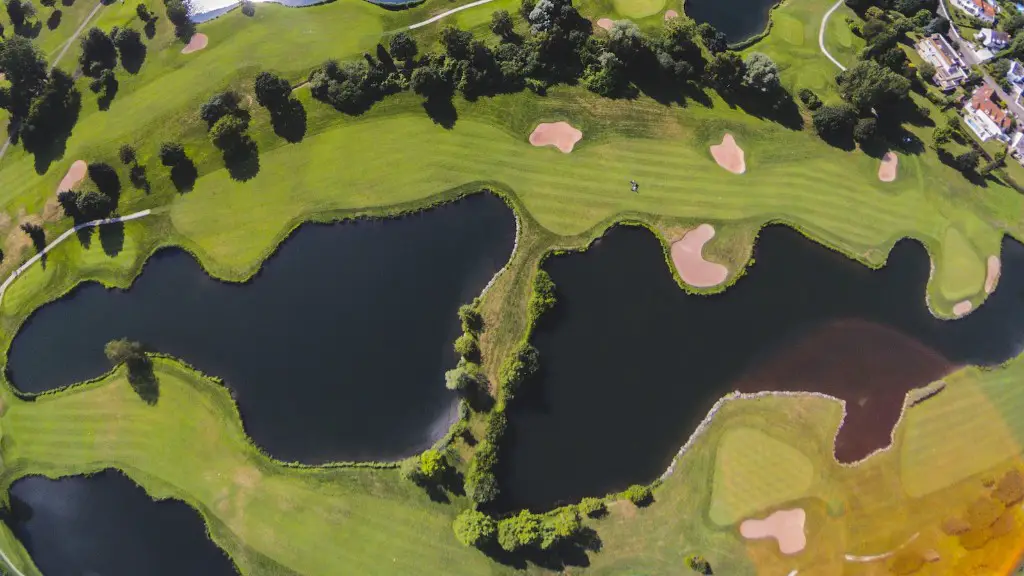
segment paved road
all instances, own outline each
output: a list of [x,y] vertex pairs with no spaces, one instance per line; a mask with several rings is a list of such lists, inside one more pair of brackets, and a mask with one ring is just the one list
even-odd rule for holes
[[824,40],[827,23],[830,16],[843,4],[844,0],[837,0],[837,2],[825,13],[820,26],[818,39],[821,52],[833,63],[843,71],[845,71],[846,67],[842,65],[839,61],[830,54],[825,47]]
[[42,259],[44,255],[50,251],[73,234],[82,229],[120,222],[125,222],[151,215],[152,211],[148,209],[125,216],[91,221],[77,225],[66,231],[49,244],[41,251],[32,257],[21,266],[14,271],[0,286],[0,303],[8,287],[26,270],[36,262]]
[[432,23],[442,19],[454,13],[488,3],[494,0],[477,0],[470,3],[444,12],[426,20],[409,26],[408,29],[412,30]]

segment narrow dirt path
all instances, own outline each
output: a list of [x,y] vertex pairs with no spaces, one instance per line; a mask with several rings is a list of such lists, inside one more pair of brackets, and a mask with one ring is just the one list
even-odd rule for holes
[[831,55],[825,47],[824,40],[827,23],[830,16],[843,4],[844,0],[837,0],[837,2],[827,11],[823,17],[819,31],[819,46],[822,53],[841,70],[845,72],[846,68],[838,60]]

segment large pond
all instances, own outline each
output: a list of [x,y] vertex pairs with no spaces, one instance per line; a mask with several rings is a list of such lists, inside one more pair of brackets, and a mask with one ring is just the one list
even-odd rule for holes
[[235,576],[237,572],[231,560],[208,537],[204,523],[196,511],[180,501],[153,501],[131,480],[117,472],[106,471],[90,477],[70,477],[55,481],[35,476],[18,480],[11,488],[11,511],[6,521],[44,576],[180,576],[184,575]]
[[672,279],[658,240],[645,229],[615,228],[584,253],[553,257],[544,265],[557,285],[558,303],[548,316],[542,317],[533,341],[540,352],[541,369],[510,407],[510,432],[501,460],[502,507],[543,509],[585,496],[598,496],[658,477],[717,399],[731,391],[790,390],[821,391],[847,400],[848,417],[837,439],[836,456],[842,461],[854,461],[887,444],[907,389],[925,385],[966,363],[992,365],[1017,355],[1024,342],[1024,246],[1009,240],[1003,244],[1003,276],[995,293],[977,311],[958,321],[939,321],[928,312],[924,298],[930,263],[921,244],[905,240],[894,247],[886,267],[876,272],[808,240],[787,227],[773,226],[762,231],[755,251],[756,263],[745,277],[723,294],[707,297],[687,295]]
[[745,40],[763,32],[768,24],[771,10],[774,5],[778,4],[782,0],[685,0],[684,7],[685,14],[699,23],[707,22],[726,35],[727,39],[730,44]]
[[9,353],[8,375],[19,390],[38,393],[97,376],[110,369],[103,350],[105,342],[123,337],[142,342],[147,348],[181,358],[208,374],[222,377],[237,399],[248,434],[275,458],[311,463],[346,460],[391,459],[403,457],[427,447],[445,433],[454,415],[457,398],[444,387],[443,373],[458,361],[451,345],[460,332],[457,308],[473,299],[509,258],[516,234],[513,212],[496,196],[481,194],[438,208],[399,218],[303,226],[266,262],[254,281],[244,284],[223,283],[208,276],[189,254],[174,249],[155,254],[129,291],[109,290],[95,283],[84,284],[65,297],[40,308],[15,337]]

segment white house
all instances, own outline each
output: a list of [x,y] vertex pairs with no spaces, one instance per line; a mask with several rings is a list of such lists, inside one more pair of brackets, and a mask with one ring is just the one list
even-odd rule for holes
[[1010,144],[1010,137],[1005,133],[1013,126],[1013,120],[1003,108],[999,106],[999,97],[989,85],[983,85],[976,90],[969,101],[964,105],[964,121],[978,137],[983,142],[994,138]]
[[985,47],[995,51],[999,51],[1007,47],[1010,42],[1010,37],[1007,33],[989,28],[984,28],[974,37],[980,41]]
[[1006,75],[1007,80],[1014,84],[1020,84],[1024,83],[1024,66],[1018,60],[1012,60],[1011,65]]
[[968,75],[966,68],[956,52],[942,35],[934,34],[924,38],[915,45],[916,50],[924,60],[932,64],[936,68],[936,73],[932,80],[944,91],[951,91],[964,82]]
[[971,16],[989,24],[994,23],[998,8],[994,5],[985,0],[950,0],[953,6]]

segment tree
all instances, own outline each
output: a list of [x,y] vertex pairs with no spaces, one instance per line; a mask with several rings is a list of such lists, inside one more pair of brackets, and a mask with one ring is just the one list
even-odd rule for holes
[[527,510],[523,510],[518,515],[501,520],[498,525],[498,543],[506,552],[514,552],[520,549],[539,545],[542,540],[541,522],[539,517]]
[[0,104],[14,116],[20,118],[27,114],[33,99],[42,92],[47,83],[47,74],[48,66],[42,55],[30,40],[20,36],[14,36],[0,43],[0,68],[11,85],[7,94]]
[[35,15],[35,7],[27,0],[6,0],[5,5],[7,13],[16,31],[25,25],[29,19]]
[[583,84],[591,91],[602,96],[609,97],[621,94],[629,84],[625,72],[625,64],[614,54],[610,52],[602,52],[598,58],[598,65],[588,68],[582,80]]
[[478,364],[463,360],[453,369],[446,372],[445,377],[446,388],[450,390],[462,392],[470,392],[477,388],[486,387],[487,383],[486,376],[481,370]]
[[435,67],[427,65],[416,69],[413,73],[410,79],[410,86],[416,94],[423,96],[429,99],[444,92],[450,91],[450,86],[440,72]]
[[875,139],[877,131],[877,120],[873,117],[869,117],[858,120],[853,130],[853,139],[862,146],[871,142]]
[[104,353],[113,366],[127,362],[144,354],[144,348],[139,342],[131,341],[125,338],[112,340],[107,343],[104,348]]
[[1000,18],[1003,30],[1012,36],[1016,36],[1022,30],[1024,30],[1024,14],[1014,11],[1012,11],[1011,15],[1005,18]]
[[474,357],[480,352],[479,347],[479,343],[476,337],[471,333],[464,333],[456,339],[454,346],[455,350],[460,356],[467,357]]
[[906,97],[910,89],[910,82],[905,78],[897,74],[873,61],[868,60],[859,62],[840,74],[837,78],[841,97],[845,100],[861,110],[866,110],[895,102]]
[[74,197],[73,213],[68,212],[69,206],[64,206],[65,212],[75,218],[79,218],[85,221],[89,221],[108,217],[116,208],[116,204],[112,198],[95,190],[89,190],[84,192],[70,192]]
[[846,103],[838,105],[823,105],[812,113],[812,122],[817,133],[824,139],[843,139],[849,136],[857,119],[856,110]]
[[462,30],[453,25],[447,25],[442,30],[440,34],[440,42],[445,51],[446,55],[456,60],[468,60],[471,54],[470,46],[473,40],[472,32]]
[[53,8],[56,4],[56,0],[40,0],[40,3],[45,7],[49,8]]
[[505,10],[499,10],[492,13],[490,29],[494,34],[504,38],[510,38],[514,32],[514,23],[509,12]]
[[586,497],[581,500],[578,506],[580,512],[581,512],[587,516],[593,518],[603,515],[607,509],[604,501],[598,498]]
[[136,10],[137,15],[141,21],[149,23],[148,22],[153,18],[153,14],[149,10],[147,6],[143,3],[138,3]]
[[142,40],[141,34],[135,29],[128,27],[123,27],[113,30],[111,36],[120,56],[122,65],[125,69],[131,73],[136,73],[145,58],[146,51],[146,47]]
[[254,89],[257,102],[262,106],[269,110],[273,113],[284,109],[291,97],[291,86],[289,82],[283,78],[271,72],[263,71],[256,76],[254,83]]
[[25,222],[20,225],[20,229],[27,235],[28,235],[37,251],[41,252],[46,247],[45,232],[41,225],[29,222]]
[[686,556],[685,561],[687,565],[691,570],[700,574],[711,575],[712,571],[710,564],[706,559],[699,555],[695,554]]
[[959,170],[963,172],[969,172],[976,169],[980,160],[981,155],[977,150],[972,148],[958,155],[954,158],[954,166]]
[[165,0],[165,5],[167,18],[175,27],[175,33],[177,37],[184,41],[188,41],[194,32],[195,27],[189,14],[189,6],[181,0]]
[[775,90],[780,86],[779,71],[778,67],[774,61],[766,54],[759,52],[752,52],[745,61],[744,84],[753,89],[763,92],[770,92]]
[[484,323],[483,317],[478,308],[478,302],[474,301],[474,304],[465,304],[460,307],[457,312],[461,325],[463,331],[469,333],[478,333],[483,329]]
[[120,162],[125,165],[129,165],[134,163],[136,159],[136,150],[129,144],[122,144],[119,149],[118,154]]
[[200,117],[211,127],[224,117],[228,115],[233,115],[239,111],[240,96],[235,92],[230,90],[215,94],[205,103],[202,106],[200,110]]
[[115,68],[117,60],[117,51],[114,43],[110,36],[102,30],[93,26],[80,40],[81,52],[79,63],[83,71],[90,76],[97,77],[103,70]]
[[176,166],[186,161],[187,157],[184,148],[180,143],[172,142],[163,142],[160,147],[159,152],[159,159],[164,166]]
[[933,132],[933,141],[938,145],[946,144],[952,140],[954,134],[954,130],[947,126],[938,126]]
[[555,543],[576,537],[583,527],[578,510],[574,507],[570,506],[560,510],[545,528],[544,542],[542,542],[542,548],[548,548]]
[[417,55],[418,51],[417,41],[404,31],[400,31],[390,38],[388,50],[392,57],[404,61],[409,62]]
[[918,67],[918,74],[921,80],[926,83],[932,82],[937,72],[935,66],[929,62],[923,62]]
[[226,115],[219,119],[210,130],[209,135],[211,140],[216,147],[223,151],[228,152],[240,149],[246,142],[248,138],[247,134],[248,122],[235,115]]
[[608,51],[612,53],[628,66],[637,59],[644,47],[644,37],[638,26],[629,20],[619,20],[614,22],[612,27],[608,32],[606,44]]
[[423,479],[430,482],[438,482],[447,471],[449,466],[447,460],[442,453],[434,449],[429,449],[420,454],[420,473]]
[[724,52],[714,56],[708,65],[707,76],[709,83],[721,92],[726,93],[732,92],[739,88],[745,73],[745,66],[743,60],[734,52]]
[[713,54],[724,52],[728,49],[727,38],[724,33],[717,31],[710,23],[704,22],[697,26],[697,30],[702,42],[709,52]]
[[37,153],[52,146],[56,142],[64,140],[69,136],[78,116],[81,106],[81,96],[76,88],[71,75],[58,68],[54,68],[39,95],[32,101],[20,131],[22,143],[27,151]]
[[453,530],[458,541],[465,545],[479,548],[493,541],[497,533],[497,523],[489,516],[479,511],[472,509],[467,509],[460,513],[456,518],[453,524]]

